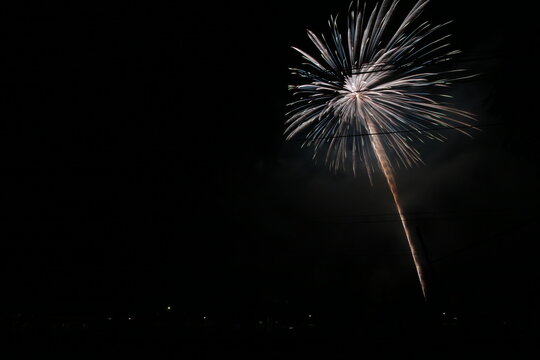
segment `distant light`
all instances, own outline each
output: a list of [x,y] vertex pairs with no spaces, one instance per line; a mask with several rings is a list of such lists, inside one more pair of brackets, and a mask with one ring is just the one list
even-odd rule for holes
[[458,317],[455,317],[452,319],[457,320],[458,320]]
[[308,317],[311,318],[313,316],[310,314],[308,314]]
[[291,326],[287,328],[290,330],[293,330],[294,328],[295,327]]
[[445,314],[446,316],[446,312],[442,312],[443,317]]
[[259,319],[258,324],[263,324],[263,322],[264,321],[260,320]]
[[167,306],[167,310],[171,311],[169,310],[171,310],[171,306]]
[[132,320],[132,317],[128,317],[128,320]]
[[107,317],[106,319],[109,321],[113,320],[112,319],[112,317]]
[[203,320],[206,320],[208,318],[205,316],[203,316]]

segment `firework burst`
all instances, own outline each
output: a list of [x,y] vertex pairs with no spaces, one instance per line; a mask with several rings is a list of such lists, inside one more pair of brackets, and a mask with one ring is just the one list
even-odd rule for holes
[[460,51],[450,49],[450,45],[447,41],[450,35],[437,35],[448,23],[432,26],[428,21],[415,24],[429,0],[419,0],[401,22],[397,22],[394,32],[389,31],[398,2],[385,0],[380,5],[376,4],[369,14],[357,4],[349,7],[345,32],[340,31],[337,17],[330,17],[330,41],[324,35],[318,36],[308,30],[308,36],[317,49],[317,55],[313,56],[304,51],[294,47],[306,61],[301,68],[292,68],[292,72],[304,80],[301,84],[289,86],[296,98],[290,105],[291,109],[287,114],[287,141],[301,133],[305,136],[304,145],[314,147],[314,158],[323,157],[326,164],[335,171],[351,168],[356,176],[359,164],[363,163],[371,180],[373,171],[378,168],[382,171],[391,190],[416,267],[424,296],[426,292],[425,279],[417,252],[400,205],[393,169],[398,166],[410,167],[422,162],[419,152],[413,147],[414,142],[428,139],[445,140],[440,133],[434,132],[433,128],[453,128],[465,134],[470,135],[460,127],[467,126],[473,117],[470,113],[454,108],[445,102],[451,97],[443,92],[464,70],[434,71],[435,65],[448,61]]

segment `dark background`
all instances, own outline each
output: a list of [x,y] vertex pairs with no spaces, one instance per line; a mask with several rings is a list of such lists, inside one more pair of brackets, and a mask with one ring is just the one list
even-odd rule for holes
[[[157,4],[149,1],[111,5],[29,4],[4,9],[1,22],[2,70],[0,80],[2,117],[1,144],[2,225],[1,262],[2,309],[9,334],[21,325],[13,318],[47,318],[30,324],[60,323],[67,318],[98,322],[111,314],[123,320],[131,314],[155,314],[170,306],[184,316],[197,318],[210,314],[221,319],[220,326],[267,317],[300,318],[311,312],[320,318],[319,327],[354,339],[357,330],[386,337],[386,325],[399,323],[401,331],[423,328],[425,321],[438,324],[443,311],[459,314],[470,334],[498,332],[515,336],[538,336],[539,271],[537,266],[538,166],[536,143],[537,28],[531,4],[522,0],[509,5],[483,1],[432,1],[422,17],[436,23],[454,19],[449,29],[454,47],[464,51],[454,63],[480,75],[476,79],[459,82],[451,89],[456,107],[476,113],[481,130],[471,139],[447,131],[448,142],[420,145],[426,166],[399,171],[397,177],[405,210],[425,248],[433,298],[425,305],[400,224],[384,180],[377,175],[372,186],[365,175],[334,174],[310,160],[312,154],[297,142],[285,143],[283,134],[289,83],[295,82],[287,69],[302,60],[289,46],[312,50],[304,29],[324,32],[329,15],[346,9],[349,2],[276,1],[243,3]],[[400,15],[413,3],[402,1]]]

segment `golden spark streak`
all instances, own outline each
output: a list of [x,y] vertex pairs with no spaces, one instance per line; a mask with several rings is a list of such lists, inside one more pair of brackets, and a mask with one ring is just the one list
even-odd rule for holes
[[[425,277],[420,262],[420,257],[411,236],[405,216],[403,214],[399,200],[396,183],[390,163],[381,141],[379,135],[372,135],[371,138],[374,151],[379,164],[384,174],[392,194],[396,208],[398,212],[408,243],[414,262],[421,287],[424,299],[427,299],[426,294],[426,286]],[[377,134],[379,130],[375,123],[369,117],[365,117],[366,124],[370,133]]]

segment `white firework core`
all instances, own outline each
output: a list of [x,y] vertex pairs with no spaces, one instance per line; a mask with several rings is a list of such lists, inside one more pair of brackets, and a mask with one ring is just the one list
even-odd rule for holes
[[353,74],[355,75],[345,77],[344,86],[344,90],[339,91],[344,94],[348,93],[346,92],[353,93],[360,93],[365,90],[367,89],[367,82],[365,78],[361,75]]
[[469,113],[444,104],[440,99],[451,97],[441,92],[451,84],[450,75],[464,70],[435,71],[436,65],[447,61],[459,51],[449,50],[448,35],[437,36],[438,31],[449,23],[433,26],[426,22],[414,25],[429,0],[418,0],[393,33],[389,31],[390,20],[398,4],[397,0],[384,0],[381,5],[375,5],[370,14],[366,14],[366,5],[361,11],[357,4],[355,10],[352,3],[349,9],[346,30],[341,36],[336,16],[330,19],[330,42],[308,30],[308,35],[318,51],[316,57],[296,48],[306,61],[301,68],[292,68],[292,72],[305,80],[302,84],[289,86],[296,98],[290,105],[291,111],[287,113],[286,139],[291,139],[301,133],[305,134],[304,145],[313,146],[315,159],[323,155],[325,163],[335,171],[350,168],[356,176],[359,163],[364,163],[370,182],[375,168],[382,170],[392,193],[413,257],[424,296],[426,296],[426,286],[418,254],[399,201],[394,173],[394,166],[408,167],[422,162],[420,155],[413,145],[415,141],[427,139],[444,140],[441,134],[433,132],[433,128],[449,127],[468,135],[461,127],[466,126],[475,118]]

